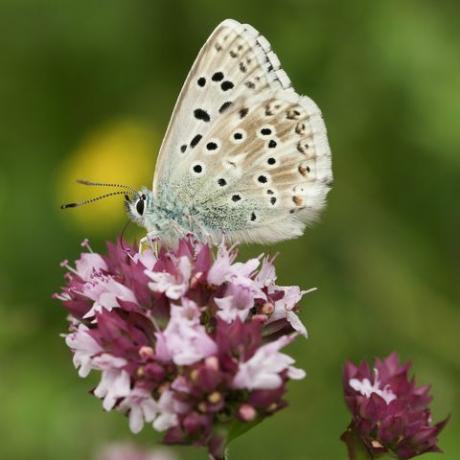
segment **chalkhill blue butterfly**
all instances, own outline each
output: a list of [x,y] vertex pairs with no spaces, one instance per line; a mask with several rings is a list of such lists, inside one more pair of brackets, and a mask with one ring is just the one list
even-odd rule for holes
[[[217,26],[199,53],[180,93],[158,156],[152,190],[145,188],[138,191],[119,185],[125,191],[113,192],[104,196],[125,193],[125,204],[129,217],[147,230],[149,238],[172,244],[185,234],[192,233],[200,240],[212,242],[223,241],[268,243],[299,237],[308,224],[312,223],[325,205],[326,197],[332,183],[331,156],[324,122],[319,107],[308,97],[297,94],[268,41],[251,26],[228,18]],[[84,181],[80,181],[88,185],[111,185]],[[82,203],[72,203],[64,207],[73,207]]]

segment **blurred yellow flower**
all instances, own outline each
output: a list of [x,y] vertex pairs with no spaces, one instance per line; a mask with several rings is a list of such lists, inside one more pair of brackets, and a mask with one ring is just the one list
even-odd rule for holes
[[[153,175],[157,152],[159,147],[159,137],[155,131],[143,121],[131,118],[127,118],[110,122],[90,133],[83,139],[80,145],[64,162],[58,176],[57,195],[60,203],[72,201],[79,201],[109,192],[116,189],[93,187],[88,187],[75,183],[76,179],[85,179],[102,182],[111,182],[129,185],[137,189],[142,185],[150,187]],[[65,218],[88,231],[102,233],[109,229],[119,226],[126,220],[122,195],[105,199],[80,209],[71,209],[65,212]]]

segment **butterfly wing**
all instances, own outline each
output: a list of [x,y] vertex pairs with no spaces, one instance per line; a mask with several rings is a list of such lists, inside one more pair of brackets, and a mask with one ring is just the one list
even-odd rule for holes
[[319,109],[312,100],[295,92],[267,40],[252,27],[227,19],[217,27],[200,52],[185,83],[178,100],[161,149],[154,179],[154,195],[160,203],[179,202],[192,211],[195,219],[210,235],[218,238],[223,234],[229,239],[240,241],[271,242],[301,236],[306,224],[313,221],[323,206],[332,180],[330,153],[324,124]]

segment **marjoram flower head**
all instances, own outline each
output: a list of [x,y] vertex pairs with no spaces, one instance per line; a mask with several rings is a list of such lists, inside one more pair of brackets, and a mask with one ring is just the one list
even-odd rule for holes
[[262,257],[243,262],[235,262],[237,253],[223,244],[215,250],[189,236],[181,240],[175,249],[161,248],[156,252],[148,248],[139,252],[123,243],[108,244],[108,254],[102,255],[92,252],[87,242],[82,243],[85,249],[73,267],[65,260],[66,284],[57,296],[69,313],[69,331],[65,336],[66,343],[73,353],[73,361],[81,377],[85,377],[92,371],[99,371],[102,377],[92,394],[101,399],[104,410],[117,410],[128,415],[130,430],[137,434],[146,423],[164,434],[164,443],[206,446],[212,458],[223,459],[226,445],[239,434],[286,406],[284,395],[288,380],[304,378],[306,372],[295,367],[293,359],[281,350],[297,336],[307,333],[297,314],[299,302],[304,293],[297,287],[277,286],[273,261]]
[[437,436],[447,422],[447,419],[432,425],[430,405],[431,399],[429,386],[417,386],[414,378],[409,378],[410,363],[401,364],[396,352],[381,360],[377,358],[372,372],[367,363],[361,362],[358,367],[348,361],[344,369],[343,380],[345,399],[347,405],[352,414],[352,420],[346,432],[342,435],[342,439],[347,444],[350,460],[361,458],[374,459],[387,456],[403,460],[412,458],[427,452],[441,452],[437,444]]

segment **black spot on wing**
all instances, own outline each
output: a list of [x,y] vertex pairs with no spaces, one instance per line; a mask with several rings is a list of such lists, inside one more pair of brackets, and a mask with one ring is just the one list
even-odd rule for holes
[[211,76],[212,80],[216,82],[221,81],[223,80],[224,76],[222,72],[216,72]]
[[226,111],[232,104],[231,100],[226,102],[224,102],[219,109],[219,113],[222,113]]
[[202,135],[198,134],[192,139],[191,143],[190,141],[190,146],[193,148],[199,143],[202,138]]
[[257,182],[263,183],[267,183],[268,180],[266,176],[264,175],[259,175],[261,176],[258,176],[257,180],[259,181]]
[[247,114],[248,114],[249,110],[248,108],[242,108],[241,110],[240,108],[239,115],[242,120]]
[[227,91],[233,88],[234,86],[234,85],[231,81],[227,80],[221,83],[221,88],[223,91]]
[[199,108],[194,110],[194,114],[195,118],[203,121],[208,122],[210,121],[210,115],[203,109]]

